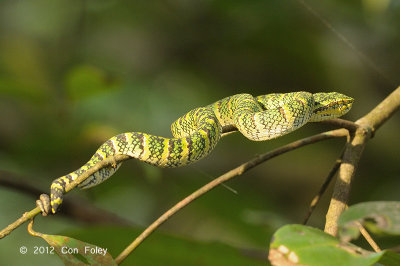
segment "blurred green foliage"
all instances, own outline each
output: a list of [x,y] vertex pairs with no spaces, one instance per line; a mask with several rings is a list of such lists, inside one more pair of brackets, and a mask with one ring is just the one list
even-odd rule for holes
[[[255,95],[302,90],[313,92],[335,90],[356,98],[354,107],[345,118],[355,120],[366,113],[399,84],[400,54],[400,6],[397,1],[306,1],[307,7],[300,1],[169,1],[61,0],[18,1],[4,0],[0,2],[0,169],[23,176],[30,183],[47,190],[52,180],[78,168],[89,159],[99,145],[113,135],[128,131],[140,131],[170,137],[169,124],[192,108],[209,104],[228,95],[245,92]],[[280,156],[228,183],[238,194],[221,187],[199,199],[166,223],[160,230],[199,241],[212,241],[247,249],[267,249],[271,234],[283,224],[301,222],[311,200],[339,154],[344,140],[331,140]],[[111,180],[91,190],[72,192],[74,196],[84,197],[95,205],[110,210],[143,228],[184,196],[222,173],[255,156],[296,139],[330,129],[322,124],[311,124],[289,135],[273,141],[258,143],[252,142],[237,134],[224,138],[210,156],[194,165],[180,169],[160,169],[134,161],[127,162]],[[382,127],[367,147],[358,170],[351,197],[353,203],[369,200],[397,200],[400,181],[398,133],[400,129],[398,113]],[[0,225],[5,226],[34,205],[34,200],[20,192],[0,187]],[[20,255],[18,247],[34,240],[21,228],[5,239],[0,240],[0,255],[4,261],[40,263],[48,260],[48,256]],[[58,217],[37,220],[44,234],[81,228],[81,222]],[[309,222],[315,226],[322,226],[329,197],[327,193]],[[150,250],[155,244],[150,239],[143,244]],[[343,34],[352,45],[342,41]],[[308,6],[321,18],[315,17]]]

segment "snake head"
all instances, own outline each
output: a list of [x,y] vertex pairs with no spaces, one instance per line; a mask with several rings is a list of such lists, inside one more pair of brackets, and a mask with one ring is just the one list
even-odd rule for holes
[[315,100],[313,113],[309,121],[312,122],[316,122],[324,120],[336,118],[341,116],[347,113],[351,109],[354,99],[350,97],[340,93],[334,92],[328,93],[317,93],[313,94],[314,102]]

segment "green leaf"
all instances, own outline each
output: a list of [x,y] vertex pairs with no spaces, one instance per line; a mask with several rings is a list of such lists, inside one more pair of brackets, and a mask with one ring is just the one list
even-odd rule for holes
[[319,265],[323,266],[334,265],[372,265],[379,262],[385,265],[400,265],[400,255],[390,251],[383,251],[378,253],[374,253],[360,248],[349,243],[341,242],[336,238],[318,229],[301,225],[286,225],[278,230],[274,235],[270,245],[269,259],[272,265]]
[[400,202],[392,201],[379,201],[375,202],[365,202],[354,205],[348,208],[340,217],[338,222],[340,239],[347,241],[358,238],[359,232],[357,222],[361,223],[365,227],[370,231],[376,234],[400,235]]
[[117,265],[110,254],[107,251],[107,250],[94,245],[83,242],[76,239],[64,236],[54,235],[40,234],[36,235],[42,238],[52,247],[54,247],[54,250],[66,265],[82,265],[86,264],[93,265]]

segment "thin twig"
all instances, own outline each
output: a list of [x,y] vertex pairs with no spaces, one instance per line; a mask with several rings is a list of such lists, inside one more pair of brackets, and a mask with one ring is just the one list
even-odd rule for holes
[[238,131],[238,129],[233,125],[226,125],[228,126],[223,126],[222,129],[222,134],[226,134],[231,133]]
[[[97,163],[91,168],[89,169],[75,180],[66,186],[65,191],[68,192],[74,188],[93,174],[103,168],[115,164],[116,161],[119,162],[129,159],[130,157],[126,155],[115,155],[107,158]],[[40,208],[36,207],[30,211],[25,213],[18,219],[14,222],[9,225],[4,229],[0,233],[0,239],[6,236],[22,224],[30,219],[31,219],[41,212]]]
[[27,221],[31,219],[41,212],[40,208],[38,207],[35,208],[28,212],[25,212],[21,217],[11,224],[9,225],[1,231],[0,232],[0,239],[8,235],[9,234],[18,227]]
[[303,221],[304,226],[308,221],[310,217],[320,200],[322,196],[325,192],[333,178],[339,168],[341,163],[342,163],[341,157],[337,159],[334,165],[330,171],[324,182],[321,186],[319,192],[315,195],[310,204],[309,209]]
[[[63,202],[62,208],[59,213],[73,219],[84,222],[94,224],[131,225],[133,223],[121,217],[114,213],[104,209],[99,208],[88,202],[78,197],[70,197]],[[2,186],[13,189],[31,197],[38,198],[42,194],[47,193],[43,190],[38,188],[32,183],[27,181],[28,178],[23,178],[23,177],[7,171],[0,170],[0,186]]]
[[332,125],[338,128],[345,128],[352,132],[356,131],[359,126],[359,125],[354,122],[351,121],[338,118],[334,119],[332,119],[321,121],[320,123],[331,125]]
[[212,189],[224,182],[246,172],[256,166],[266,161],[279,155],[304,146],[324,140],[334,138],[347,136],[348,130],[343,129],[334,130],[325,132],[309,137],[298,140],[269,152],[258,156],[250,161],[246,162],[220,176],[194,192],[179,202],[162,215],[142,232],[115,260],[119,264],[149,236],[153,232],[171,216],[193,201]]
[[115,167],[115,164],[126,160],[131,159],[131,157],[127,155],[112,155],[95,164],[92,168],[89,169],[78,177],[77,179],[70,183],[66,185],[65,189],[65,193],[67,193],[78,185],[84,181],[93,174],[97,172],[101,169],[107,166],[111,166]]
[[231,134],[234,133],[238,132],[238,129],[233,125],[229,125],[227,126],[223,126],[222,129],[222,133],[221,137],[226,137],[226,136]]
[[373,239],[368,232],[361,223],[357,221],[356,223],[358,227],[360,232],[373,249],[376,252],[381,252],[382,250],[380,248]]

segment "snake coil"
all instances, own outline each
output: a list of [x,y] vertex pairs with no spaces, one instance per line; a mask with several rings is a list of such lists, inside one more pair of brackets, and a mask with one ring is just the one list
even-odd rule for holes
[[[238,94],[225,98],[207,106],[192,110],[175,121],[170,127],[174,138],[166,138],[138,132],[131,132],[120,134],[111,138],[104,143],[100,147],[88,162],[76,171],[54,180],[51,186],[51,202],[52,212],[55,213],[62,201],[66,186],[100,161],[110,155],[123,154],[159,167],[177,167],[186,165],[204,158],[212,151],[220,139],[223,126],[234,126],[247,138],[254,141],[263,141],[279,137],[289,133],[303,126],[308,122],[316,122],[342,116],[350,110],[354,101],[351,97],[335,92],[314,94],[304,91],[288,93],[275,93],[254,97],[249,94]],[[115,167],[105,167],[95,173],[78,186],[85,189],[99,184],[109,178],[119,167],[121,162]]]

